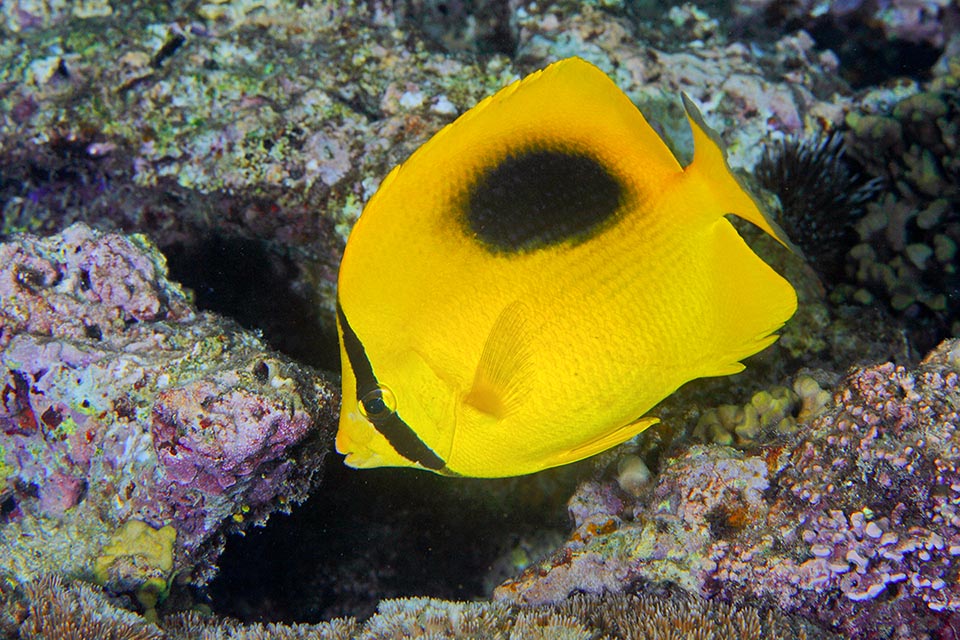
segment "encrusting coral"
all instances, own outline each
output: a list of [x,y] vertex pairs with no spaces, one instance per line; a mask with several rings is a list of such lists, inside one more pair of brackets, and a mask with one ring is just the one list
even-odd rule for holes
[[755,393],[744,406],[726,405],[708,409],[701,414],[693,431],[695,438],[718,444],[744,446],[757,444],[776,436],[795,432],[798,424],[814,419],[831,401],[830,394],[822,388],[814,378],[808,375],[800,375],[793,381],[792,388],[777,387]]
[[895,312],[907,320],[907,327],[922,349],[947,335],[960,336],[960,294],[960,272],[957,267],[957,249],[960,242],[960,145],[960,93],[949,85],[956,82],[959,72],[935,80],[930,88],[901,99],[883,110],[850,113],[846,118],[851,131],[847,136],[850,152],[874,175],[883,176],[891,187],[884,197],[868,204],[866,215],[855,224],[859,243],[851,249],[852,285],[858,289],[852,296],[861,301],[882,300]]

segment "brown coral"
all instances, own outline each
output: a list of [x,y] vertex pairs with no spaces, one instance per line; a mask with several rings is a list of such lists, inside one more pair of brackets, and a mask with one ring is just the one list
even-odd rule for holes
[[406,598],[382,601],[375,616],[362,624],[350,617],[316,624],[248,624],[187,611],[165,618],[159,627],[148,623],[140,616],[114,606],[98,588],[78,582],[68,584],[58,577],[48,577],[22,584],[18,589],[0,587],[0,619],[9,623],[5,630],[23,639],[87,640],[92,638],[112,640],[282,640],[313,638],[320,640],[386,640],[419,638],[425,640],[488,640],[492,639],[555,640],[736,640],[833,638],[809,625],[771,610],[767,611],[750,605],[706,601],[673,588],[637,594],[578,595],[554,605],[525,606],[494,602],[454,602],[425,598]]
[[24,640],[87,640],[95,638],[99,640],[161,640],[165,637],[159,629],[134,613],[118,608],[107,601],[102,592],[84,583],[76,582],[68,585],[58,576],[46,576],[23,584],[21,588],[26,611],[26,616],[19,628],[19,639]]

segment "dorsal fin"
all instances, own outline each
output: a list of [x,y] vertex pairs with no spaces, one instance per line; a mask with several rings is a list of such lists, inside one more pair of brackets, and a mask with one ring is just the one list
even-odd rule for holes
[[731,213],[749,221],[764,231],[794,253],[802,254],[776,222],[764,212],[727,164],[724,148],[719,135],[705,123],[703,116],[695,104],[686,93],[681,93],[683,104],[692,133],[694,142],[694,161],[684,170],[690,173],[698,171],[709,177],[718,196],[717,200],[719,205],[728,209],[720,212],[722,214]]
[[485,342],[470,391],[463,397],[463,402],[482,413],[501,419],[512,412],[523,401],[530,357],[526,324],[524,317],[525,307],[521,301],[515,301],[505,307],[494,323]]

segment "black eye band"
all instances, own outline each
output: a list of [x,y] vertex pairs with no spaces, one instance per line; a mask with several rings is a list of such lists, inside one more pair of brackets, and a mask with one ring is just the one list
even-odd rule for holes
[[344,348],[357,380],[357,400],[363,414],[373,426],[401,456],[428,469],[439,471],[444,469],[446,462],[434,453],[400,417],[391,404],[385,397],[384,388],[377,380],[362,343],[352,329],[338,300],[337,305],[337,313],[343,336]]

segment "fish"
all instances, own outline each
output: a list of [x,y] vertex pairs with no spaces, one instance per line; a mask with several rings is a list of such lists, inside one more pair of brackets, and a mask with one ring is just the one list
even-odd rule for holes
[[411,467],[450,476],[503,477],[527,474],[578,461],[621,444],[659,421],[647,412],[682,385],[696,378],[734,374],[744,369],[742,360],[768,347],[798,306],[793,286],[753,252],[725,216],[731,213],[752,223],[790,249],[791,243],[729,169],[722,144],[688,96],[681,96],[694,142],[693,161],[684,168],[625,93],[602,70],[579,58],[567,58],[504,87],[444,127],[385,177],[350,232],[340,264],[336,312],[342,362],[342,404],[335,448],[353,468]]

